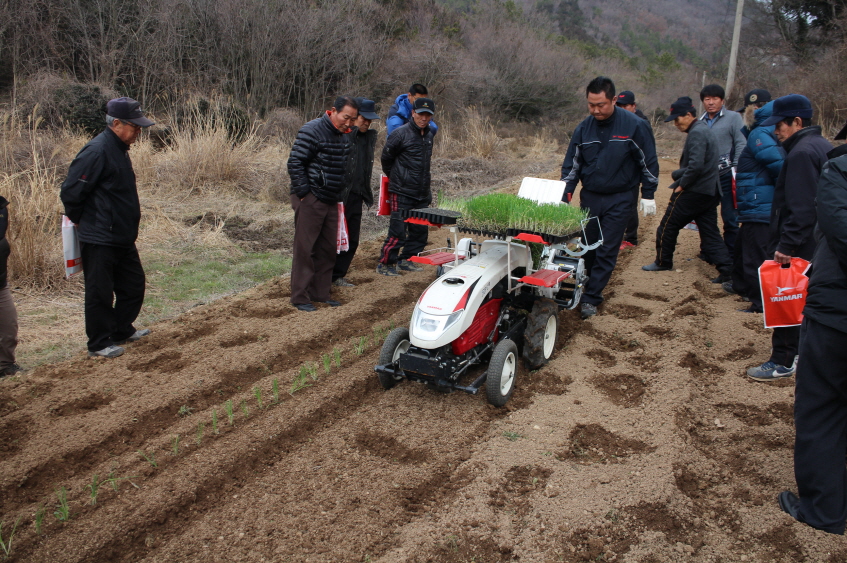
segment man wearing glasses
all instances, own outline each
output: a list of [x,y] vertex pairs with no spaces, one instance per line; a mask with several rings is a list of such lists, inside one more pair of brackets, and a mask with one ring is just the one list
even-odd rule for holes
[[138,101],[125,97],[110,100],[107,104],[106,129],[83,147],[72,162],[60,192],[66,215],[77,225],[84,273],[85,289],[85,319],[89,356],[112,358],[122,355],[124,351],[120,344],[136,341],[150,333],[149,329],[138,330],[133,326],[142,306],[145,290],[145,276],[136,247],[141,212],[135,177],[128,151],[142,129],[155,124],[145,117]]

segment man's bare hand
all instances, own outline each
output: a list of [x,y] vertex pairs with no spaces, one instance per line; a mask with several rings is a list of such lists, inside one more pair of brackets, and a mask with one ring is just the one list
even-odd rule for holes
[[790,264],[791,259],[792,257],[788,255],[776,251],[774,255],[774,261],[780,264]]

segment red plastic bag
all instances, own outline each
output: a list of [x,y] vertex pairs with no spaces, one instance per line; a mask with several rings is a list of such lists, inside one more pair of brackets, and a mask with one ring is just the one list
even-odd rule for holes
[[759,275],[760,287],[764,311],[764,323],[766,328],[786,327],[800,325],[802,321],[808,286],[809,278],[805,275],[811,264],[807,261],[797,257],[793,257],[789,266],[785,267],[773,260],[767,260],[759,268]]
[[377,216],[389,216],[391,213],[389,200],[390,196],[388,191],[389,179],[386,175],[380,175],[379,203]]
[[338,201],[338,216],[337,239],[337,253],[349,251],[349,243],[348,226],[346,218],[344,204]]

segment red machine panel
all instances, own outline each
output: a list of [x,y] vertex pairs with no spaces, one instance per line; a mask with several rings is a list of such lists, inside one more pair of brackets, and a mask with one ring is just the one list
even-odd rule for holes
[[[459,355],[463,354],[474,347],[487,341],[489,335],[495,326],[499,315],[502,299],[492,299],[480,307],[472,323],[464,333],[452,343],[452,350],[454,354]],[[493,340],[497,340],[499,334],[495,334]]]

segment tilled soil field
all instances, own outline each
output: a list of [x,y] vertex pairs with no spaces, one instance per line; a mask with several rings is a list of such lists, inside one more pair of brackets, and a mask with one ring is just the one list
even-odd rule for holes
[[[846,561],[847,542],[791,521],[775,504],[776,493],[792,486],[792,379],[769,385],[748,380],[743,370],[768,358],[769,336],[759,317],[736,311],[746,305],[708,281],[716,271],[696,258],[699,241],[695,232],[683,231],[674,272],[648,273],[639,268],[653,259],[653,235],[658,219],[642,220],[642,245],[623,252],[599,316],[584,322],[572,311],[561,312],[558,350],[547,367],[531,373],[522,368],[514,397],[504,409],[488,406],[483,395],[440,394],[410,381],[384,392],[374,373],[381,338],[389,327],[408,323],[414,302],[435,275],[432,270],[387,279],[374,273],[378,242],[363,245],[349,277],[358,286],[335,291],[343,306],[302,314],[288,304],[288,279],[280,279],[153,326],[153,334],[114,360],[88,360],[82,355],[65,363],[37,368],[18,380],[0,383],[0,509],[4,539],[17,518],[11,562],[195,561],[292,562],[704,561]],[[57,499],[63,488],[67,496],[67,517]],[[667,194],[659,192],[660,214]]]

